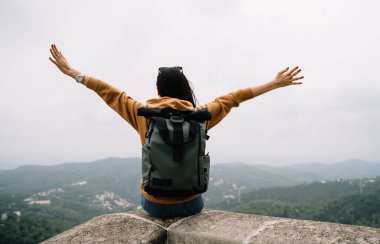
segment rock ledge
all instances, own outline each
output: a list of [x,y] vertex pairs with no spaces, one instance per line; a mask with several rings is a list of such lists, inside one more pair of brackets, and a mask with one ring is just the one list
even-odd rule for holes
[[44,244],[53,243],[211,243],[325,243],[380,243],[380,229],[376,228],[312,221],[243,214],[206,209],[200,214],[184,218],[176,218],[164,220],[151,217],[142,210],[98,216],[65,232],[57,235],[43,242]]

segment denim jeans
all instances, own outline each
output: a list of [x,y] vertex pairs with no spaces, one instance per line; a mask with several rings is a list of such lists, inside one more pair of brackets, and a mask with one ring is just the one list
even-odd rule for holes
[[185,217],[196,214],[201,212],[204,206],[204,202],[203,201],[202,196],[187,202],[178,204],[161,204],[152,202],[144,198],[141,193],[141,205],[146,212],[153,217],[162,218]]

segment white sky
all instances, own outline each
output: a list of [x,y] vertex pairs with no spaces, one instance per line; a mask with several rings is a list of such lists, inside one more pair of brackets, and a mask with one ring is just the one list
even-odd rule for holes
[[208,147],[213,163],[243,161],[248,163],[277,165],[312,162],[334,162],[354,158],[380,162],[380,86],[379,75],[380,57],[379,0],[366,0],[250,1],[225,0],[201,1],[58,1],[38,0],[34,1],[0,0],[0,170],[23,164],[55,164],[65,162],[91,161],[111,156],[120,157],[140,156],[141,150],[137,133],[93,92],[63,74],[48,60],[50,43],[55,43],[75,69],[109,83],[125,91],[136,100],[144,101],[156,96],[155,83],[158,67],[180,65],[195,88],[195,92],[201,105],[238,88],[258,85],[270,81],[283,67],[299,65],[305,78],[302,85],[281,88],[245,102],[210,132]]

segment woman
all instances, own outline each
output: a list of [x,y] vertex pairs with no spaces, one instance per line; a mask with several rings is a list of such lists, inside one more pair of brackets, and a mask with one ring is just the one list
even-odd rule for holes
[[[233,107],[237,107],[240,103],[258,96],[274,89],[291,85],[298,85],[303,83],[295,81],[305,78],[302,76],[297,76],[301,71],[297,66],[289,70],[289,67],[279,72],[273,80],[267,83],[251,88],[240,89],[223,96],[218,97],[214,101],[202,106],[196,106],[196,99],[188,81],[182,71],[182,67],[160,68],[156,83],[159,98],[149,99],[145,105],[134,100],[124,92],[102,81],[90,76],[83,75],[78,71],[72,68],[62,54],[53,43],[50,50],[53,57],[48,58],[65,74],[73,78],[78,82],[93,90],[114,110],[118,113],[139,133],[142,146],[145,142],[145,136],[148,123],[145,117],[137,116],[137,109],[141,107],[156,107],[160,108],[169,107],[179,110],[184,110],[191,109],[198,110],[206,107],[213,117],[206,125],[206,129],[209,130],[221,121],[229,112]],[[142,181],[140,185],[141,197],[141,205],[150,215],[161,218],[182,217],[192,215],[201,212],[204,205],[202,196],[199,194],[183,197],[154,197],[143,190]]]

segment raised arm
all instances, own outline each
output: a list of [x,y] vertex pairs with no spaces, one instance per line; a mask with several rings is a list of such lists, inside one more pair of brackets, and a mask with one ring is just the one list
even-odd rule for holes
[[254,87],[242,89],[237,90],[226,95],[218,97],[214,101],[209,103],[201,107],[206,107],[212,115],[212,120],[207,123],[207,129],[210,129],[221,121],[230,111],[234,107],[238,107],[240,103],[253,98],[261,95],[274,89],[291,85],[299,85],[303,82],[294,82],[304,78],[303,76],[297,77],[297,76],[301,71],[298,66],[290,70],[289,71],[289,67],[277,73],[276,77],[271,81]]
[[[112,86],[107,83],[93,77],[86,75],[81,83],[90,89],[94,91],[115,111],[122,117],[133,127],[138,131],[137,114],[137,110],[142,104],[134,100],[130,97],[126,95],[126,93]],[[49,58],[64,74],[69,76],[75,79],[75,78],[82,73],[76,70],[71,67],[66,59],[53,43],[50,49],[53,58],[49,57]]]

